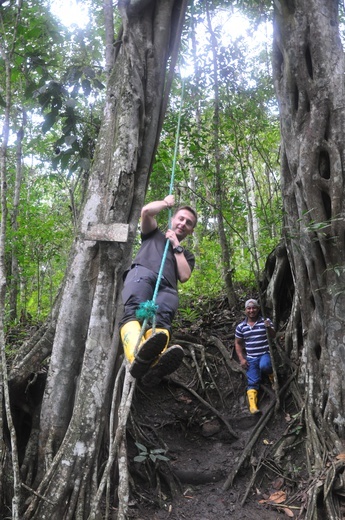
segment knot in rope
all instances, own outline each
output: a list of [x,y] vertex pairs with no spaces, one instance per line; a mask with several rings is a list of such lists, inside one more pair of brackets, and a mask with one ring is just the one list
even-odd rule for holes
[[140,303],[139,307],[136,312],[136,317],[140,320],[152,320],[155,316],[158,306],[153,300],[151,300],[144,302]]

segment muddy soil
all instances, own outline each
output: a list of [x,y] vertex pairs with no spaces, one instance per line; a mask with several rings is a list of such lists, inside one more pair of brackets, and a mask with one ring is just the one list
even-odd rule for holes
[[[281,397],[279,409],[275,405],[275,392],[268,380],[264,382],[260,391],[261,416],[249,414],[246,401],[246,383],[244,375],[239,371],[233,345],[235,324],[242,319],[243,313],[228,310],[225,303],[219,303],[192,324],[180,321],[173,340],[185,349],[185,359],[180,368],[156,387],[150,388],[137,384],[128,439],[132,497],[129,517],[138,520],[208,520],[221,519],[244,520],[292,518],[303,518],[303,493],[298,492],[307,478],[301,442],[279,454],[279,447],[291,422],[298,413],[288,392]],[[134,460],[140,453],[144,454],[140,463]],[[223,346],[230,356],[225,360]],[[279,379],[285,378],[280,366]],[[279,388],[285,382],[280,379]],[[263,428],[258,432],[260,423]]]

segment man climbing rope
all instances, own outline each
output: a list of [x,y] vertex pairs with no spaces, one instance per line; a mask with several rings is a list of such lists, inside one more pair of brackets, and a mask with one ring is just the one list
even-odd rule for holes
[[[168,344],[171,336],[171,325],[178,306],[178,293],[177,289],[178,281],[184,283],[190,278],[195,262],[194,255],[179,244],[186,237],[192,234],[197,222],[197,215],[194,209],[189,206],[180,206],[173,215],[170,227],[165,234],[158,228],[155,216],[163,210],[172,208],[175,202],[174,196],[170,194],[160,201],[154,201],[144,206],[141,211],[141,233],[142,243],[139,251],[126,275],[122,294],[124,306],[124,313],[120,326],[120,332],[126,358],[131,363],[130,372],[134,378],[142,378],[142,383],[148,385],[158,384],[162,378],[176,370],[182,361],[184,353],[182,347],[175,345],[168,348]],[[165,249],[168,241],[169,245],[165,258],[163,271],[156,298],[156,327],[143,332],[141,323],[137,312],[141,303],[150,300],[153,296]]]
[[235,333],[235,348],[241,367],[246,370],[247,382],[247,394],[249,406],[249,411],[254,414],[261,413],[257,406],[258,400],[258,392],[263,374],[267,374],[271,382],[273,381],[272,365],[270,356],[268,335],[273,339],[276,334],[270,319],[263,319],[260,313],[260,307],[256,299],[248,299],[245,304],[245,309],[246,319],[236,326]]

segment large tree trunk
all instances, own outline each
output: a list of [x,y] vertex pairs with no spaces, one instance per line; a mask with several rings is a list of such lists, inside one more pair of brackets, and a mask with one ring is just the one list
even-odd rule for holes
[[[330,489],[331,477],[325,468],[327,460],[343,450],[345,435],[344,403],[345,399],[345,347],[344,336],[345,302],[344,280],[345,234],[344,206],[345,202],[344,183],[345,114],[344,107],[344,57],[338,29],[338,2],[329,0],[283,0],[275,5],[274,44],[274,81],[280,109],[282,138],[281,157],[282,186],[285,214],[285,232],[288,254],[295,283],[295,299],[291,319],[296,321],[291,325],[290,349],[300,355],[300,382],[305,388],[305,398],[307,437],[307,458],[310,471],[313,470],[316,484],[309,496],[309,518],[340,518],[335,493],[325,493],[321,481]],[[344,470],[344,461],[338,461],[336,465],[329,465],[333,478]],[[324,474],[322,481],[315,478],[322,470]]]
[[[25,519],[37,519],[88,518],[91,503],[96,493],[100,477],[101,449],[102,442],[107,436],[105,429],[109,412],[109,404],[114,383],[116,361],[119,355],[118,323],[121,316],[121,300],[122,276],[129,263],[141,208],[143,204],[150,171],[163,117],[167,91],[166,76],[167,61],[171,53],[176,54],[187,3],[183,0],[139,0],[118,2],[123,22],[121,41],[117,41],[113,65],[110,71],[103,121],[87,193],[80,220],[79,232],[74,245],[58,309],[56,327],[54,318],[49,329],[50,337],[54,331],[48,375],[39,419],[33,425],[25,459],[26,485],[38,490],[23,515]],[[129,225],[129,238],[126,243],[86,240],[91,225],[120,223]],[[15,389],[23,381],[32,367],[32,360],[28,359],[29,367],[27,372],[18,359],[12,373],[12,384]],[[43,347],[35,351],[35,364],[47,354],[47,341],[43,339]],[[166,182],[168,193],[169,179],[162,179],[162,183]],[[110,60],[108,52],[107,68]]]

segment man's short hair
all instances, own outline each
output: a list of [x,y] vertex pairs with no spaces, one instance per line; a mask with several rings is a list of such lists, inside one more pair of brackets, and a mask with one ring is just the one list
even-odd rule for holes
[[245,310],[249,305],[256,306],[254,307],[260,308],[260,306],[257,300],[255,299],[248,299],[245,303]]
[[195,218],[195,222],[194,227],[196,226],[198,218],[197,213],[195,209],[188,205],[181,205],[175,210],[174,215],[174,216],[181,210],[187,210],[191,213],[192,213]]

